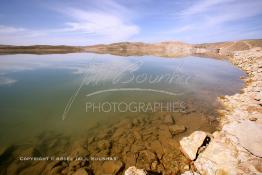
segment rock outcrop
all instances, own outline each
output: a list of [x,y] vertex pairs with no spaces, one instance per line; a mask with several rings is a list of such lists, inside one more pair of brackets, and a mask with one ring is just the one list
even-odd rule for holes
[[[229,58],[231,62],[239,67],[246,72],[248,76],[245,80],[247,86],[244,88],[242,93],[224,97],[219,99],[226,109],[219,111],[222,115],[221,122],[221,131],[213,132],[213,138],[207,147],[200,153],[199,153],[197,158],[194,162],[196,169],[202,174],[212,175],[223,174],[237,175],[238,174],[262,174],[262,119],[262,100],[261,96],[262,88],[262,47],[251,48],[253,43],[243,42],[237,46],[243,46],[243,43],[248,47],[247,50],[239,51],[228,51],[229,55],[234,55]],[[189,145],[195,144],[195,139],[191,139],[197,134],[193,133],[190,137],[184,138],[180,141],[182,151],[192,160],[197,154],[194,147],[190,150]],[[186,145],[184,140],[187,140]],[[227,47],[234,47],[231,45]]]
[[146,175],[147,173],[142,169],[137,169],[136,167],[132,166],[133,167],[129,167],[125,172],[125,175]]
[[186,156],[188,158],[191,160],[195,160],[196,157],[199,149],[202,145],[203,144],[205,139],[207,136],[207,134],[205,132],[201,131],[195,131],[195,132],[190,135],[191,136],[185,137],[180,141],[181,149],[181,150]]

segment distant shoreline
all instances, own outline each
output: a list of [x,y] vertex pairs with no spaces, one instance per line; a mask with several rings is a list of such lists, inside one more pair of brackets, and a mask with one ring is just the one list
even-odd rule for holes
[[246,40],[226,42],[209,43],[199,44],[189,44],[181,42],[176,41],[172,42],[150,43],[134,42],[124,42],[109,44],[102,44],[87,46],[74,46],[60,45],[56,46],[48,45],[17,46],[13,45],[0,45],[0,55],[11,54],[57,54],[72,53],[87,52],[117,55],[127,56],[132,55],[154,55],[159,56],[174,57],[193,54],[212,54],[225,56],[229,56],[230,52],[237,51],[247,50],[251,47],[262,47],[262,39],[256,39],[254,40]]

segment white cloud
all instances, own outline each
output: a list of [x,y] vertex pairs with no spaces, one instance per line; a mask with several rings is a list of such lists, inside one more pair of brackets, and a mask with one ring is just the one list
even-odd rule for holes
[[[59,21],[55,20],[51,22],[57,22],[57,28],[41,29],[37,30],[23,26],[4,26],[0,24],[0,44],[14,44],[18,45],[47,44],[58,45],[62,44],[73,45],[89,45],[103,43],[108,43],[126,41],[136,41],[153,42],[167,40],[181,40],[187,42],[210,42],[226,38],[226,40],[252,38],[261,38],[262,33],[258,30],[251,29],[255,26],[261,27],[262,25],[258,20],[259,15],[262,15],[262,0],[256,0],[249,1],[245,0],[197,0],[185,1],[181,0],[175,2],[171,1],[156,2],[149,0],[138,1],[106,0],[86,1],[88,2],[76,1],[62,4],[58,2],[57,6],[52,3],[47,3],[57,16],[54,16],[64,19]],[[240,35],[232,37],[232,30]],[[212,37],[217,34],[224,36]]]
[[29,45],[36,44],[54,44],[81,45],[116,42],[125,41],[130,39],[139,33],[140,28],[132,22],[132,17],[134,13],[129,9],[112,0],[108,0],[100,4],[95,1],[91,3],[88,9],[80,8],[75,8],[67,6],[61,6],[54,10],[68,20],[66,23],[62,24],[64,27],[57,28],[43,29],[38,30],[34,29],[0,25],[0,43],[3,44]]
[[18,28],[2,25],[0,25],[0,34],[4,34],[15,33],[26,31],[25,30],[24,28]]
[[176,36],[181,39],[188,42],[207,42],[227,40],[231,40],[251,38],[257,38],[260,32],[258,31],[248,32],[252,30],[253,26],[246,24],[252,21],[252,17],[257,17],[258,15],[262,15],[262,0],[254,0],[250,1],[242,0],[200,0],[196,1],[193,1],[193,3],[185,8],[177,14],[179,21],[175,26],[168,30],[167,29],[168,34],[178,35]]
[[197,3],[195,3],[191,6],[183,10],[180,15],[193,15],[201,13],[208,11],[210,11],[210,9],[217,6],[218,5],[225,3],[229,3],[237,0],[202,0],[200,1],[193,1]]
[[[262,2],[261,0],[257,1],[255,0],[251,3],[247,1],[238,1],[234,3],[226,4],[225,4],[216,10],[219,11],[211,17],[213,18],[212,21],[209,17],[209,22],[212,24],[219,24],[227,22],[236,21],[244,19],[255,16],[261,14],[262,14]],[[246,10],[249,9],[251,10]]]
[[204,23],[208,22],[209,25],[213,24],[213,25],[231,21],[235,21],[262,14],[262,1],[260,0],[247,1],[245,0],[205,0],[203,1],[198,1],[192,5],[180,12],[180,15],[182,15],[183,19],[191,18],[192,19],[196,19],[195,21]]
[[66,14],[74,19],[74,22],[70,22],[66,23],[68,27],[64,29],[65,31],[76,32],[82,32],[91,35],[88,37],[94,40],[96,39],[100,41],[102,40],[105,42],[110,42],[121,41],[126,40],[135,35],[139,33],[139,27],[124,20],[123,17],[114,15],[106,12],[98,11],[93,11],[91,12],[73,8],[68,8],[70,9],[66,9]]
[[9,26],[4,25],[0,25],[0,44],[7,44],[20,45],[24,45],[41,44],[36,42],[39,40],[41,40],[41,38],[46,38],[47,34],[48,35],[47,31],[39,30],[40,31],[25,28]]

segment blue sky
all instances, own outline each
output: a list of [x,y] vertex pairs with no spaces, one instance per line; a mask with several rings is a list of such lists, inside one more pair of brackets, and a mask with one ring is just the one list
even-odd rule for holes
[[30,45],[33,44],[52,44],[57,45],[61,44],[72,45],[89,45],[101,43],[108,43],[126,41],[156,42],[177,40],[192,43],[212,42],[234,40],[262,38],[262,0],[162,0],[74,0],[0,0],[0,44]]

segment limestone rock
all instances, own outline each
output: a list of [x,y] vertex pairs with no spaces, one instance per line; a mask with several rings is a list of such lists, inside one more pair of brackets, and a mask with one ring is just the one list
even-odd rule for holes
[[194,164],[198,171],[202,174],[215,175],[219,172],[226,174],[234,175],[237,174],[237,166],[238,162],[237,157],[237,151],[234,145],[224,142],[220,141],[220,139],[215,139],[217,140],[212,140],[203,153],[200,154]]
[[109,148],[111,144],[110,141],[106,140],[102,140],[97,143],[97,147],[101,150],[103,150]]
[[43,171],[46,165],[46,162],[39,162],[26,168],[22,170],[23,171],[18,173],[22,175],[35,174],[43,174]]
[[181,140],[180,141],[181,150],[190,160],[194,160],[196,157],[198,149],[203,143],[207,135],[205,132],[201,131],[194,131],[190,136],[186,137],[185,137]]
[[117,138],[116,139],[123,135],[125,133],[126,129],[127,128],[122,127],[124,128],[118,128],[114,133],[112,137],[113,139]]
[[123,167],[123,163],[120,161],[108,161],[104,162],[102,166],[103,170],[103,173],[108,174],[117,174]]
[[150,169],[152,162],[156,160],[156,155],[152,152],[148,150],[144,150],[139,152],[136,164],[137,167],[141,168]]
[[147,173],[142,169],[138,169],[134,166],[131,166],[133,167],[129,167],[125,172],[125,175],[146,175]]
[[173,118],[171,114],[168,114],[164,116],[164,123],[169,124],[174,124],[174,122]]
[[158,163],[159,162],[156,161],[152,162],[151,167],[152,170],[156,170],[157,168]]
[[262,148],[261,150],[262,142],[262,125],[257,124],[251,121],[242,121],[242,122],[229,125],[225,125],[224,130],[237,137],[239,141],[240,145],[249,151],[254,155],[259,156],[257,157],[262,157]]
[[88,175],[87,171],[83,168],[81,168],[77,170],[73,175]]
[[136,164],[137,154],[131,153],[133,152],[127,152],[124,157],[125,166],[127,166],[125,167],[134,166]]
[[170,126],[169,127],[169,131],[170,131],[172,135],[176,135],[180,133],[182,133],[186,131],[186,127],[181,125],[172,125]]
[[187,171],[181,174],[182,175],[200,175],[200,174],[196,172]]
[[158,158],[161,159],[164,153],[164,151],[161,144],[158,140],[154,140],[153,142],[152,140],[151,146],[150,146],[152,150],[154,150],[157,155]]

